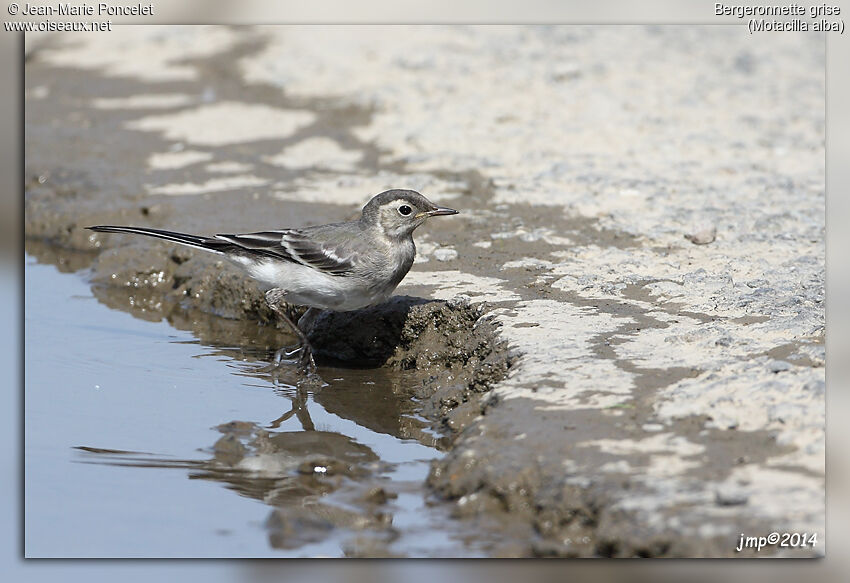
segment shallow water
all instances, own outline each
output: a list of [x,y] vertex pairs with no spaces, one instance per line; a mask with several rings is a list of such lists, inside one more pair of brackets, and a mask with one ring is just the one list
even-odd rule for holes
[[396,395],[390,388],[406,379],[382,369],[363,370],[319,368],[327,386],[300,389],[266,369],[267,350],[201,343],[191,332],[179,330],[164,321],[147,321],[108,307],[92,292],[82,273],[65,274],[28,256],[25,265],[25,554],[29,557],[230,557],[366,555],[471,556],[484,553],[438,503],[428,500],[423,485],[431,460],[439,458],[439,439],[415,413],[415,404]]

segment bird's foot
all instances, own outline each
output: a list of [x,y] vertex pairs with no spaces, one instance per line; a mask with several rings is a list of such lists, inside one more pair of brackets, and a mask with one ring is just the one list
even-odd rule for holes
[[273,363],[275,367],[279,367],[283,361],[290,361],[292,356],[302,351],[302,346],[297,346],[293,348],[283,347],[277,350],[274,356]]
[[287,347],[283,347],[276,351],[273,360],[273,367],[278,368],[285,364],[296,364],[305,378],[311,379],[312,378],[319,379],[312,348],[308,342],[294,348]]
[[[285,357],[290,357],[300,352],[297,362],[306,380],[314,381],[322,382],[318,375],[311,345],[305,333],[292,320],[281,305],[279,289],[273,289],[266,293],[266,299],[269,306],[281,320],[287,324],[300,341],[300,346],[295,349],[288,350],[284,347],[275,353],[274,366],[279,367]],[[318,312],[310,307],[301,319],[307,317],[307,321],[312,320]]]
[[302,370],[308,375],[313,375],[317,376],[317,367],[313,355],[312,347],[308,344],[301,346],[299,358],[299,364]]

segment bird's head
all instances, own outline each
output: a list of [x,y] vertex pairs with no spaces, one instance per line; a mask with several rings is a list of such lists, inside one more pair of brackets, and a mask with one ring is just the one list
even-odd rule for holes
[[450,208],[437,206],[422,195],[415,191],[395,189],[383,192],[373,197],[363,209],[361,220],[370,226],[379,226],[388,237],[395,238],[403,238],[410,235],[413,231],[430,217],[435,216],[458,214],[458,211]]

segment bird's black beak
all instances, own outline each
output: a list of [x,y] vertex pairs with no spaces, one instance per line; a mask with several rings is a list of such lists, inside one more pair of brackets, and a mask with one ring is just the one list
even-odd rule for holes
[[425,214],[430,217],[435,216],[450,215],[454,215],[459,213],[459,211],[450,208],[444,207],[437,207],[436,209],[429,211]]

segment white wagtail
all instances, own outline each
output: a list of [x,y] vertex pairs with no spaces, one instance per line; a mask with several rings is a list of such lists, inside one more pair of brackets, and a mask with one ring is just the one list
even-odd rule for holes
[[[456,210],[435,205],[417,191],[395,189],[375,195],[364,207],[358,221],[244,234],[220,234],[210,237],[147,228],[124,226],[92,226],[87,229],[100,232],[131,233],[160,238],[218,254],[242,267],[252,277],[271,288],[266,293],[266,300],[271,309],[291,327],[301,342],[300,363],[308,371],[315,370],[311,347],[305,334],[285,313],[281,302],[310,307],[298,324],[312,317],[321,309],[348,311],[370,306],[386,300],[409,271],[416,257],[412,232],[430,217],[457,214]],[[278,363],[283,353],[282,348],[275,356]]]

